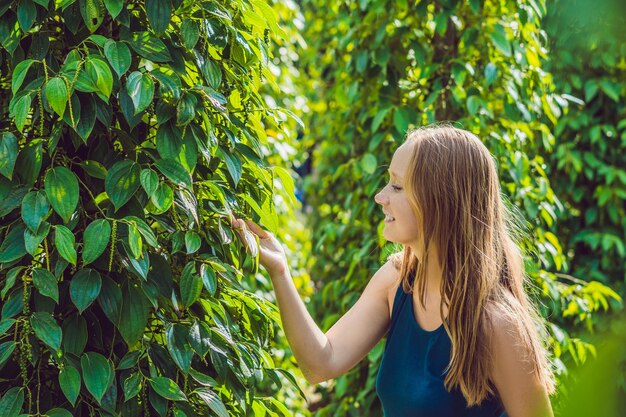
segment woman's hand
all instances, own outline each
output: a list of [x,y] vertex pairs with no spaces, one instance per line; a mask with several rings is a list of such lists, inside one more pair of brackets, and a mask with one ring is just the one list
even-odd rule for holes
[[[260,252],[259,261],[271,276],[278,275],[289,269],[284,250],[279,241],[269,232],[263,229],[251,220],[246,220],[238,219],[233,216],[231,220],[232,227],[236,230],[245,246],[248,253],[253,256]],[[258,237],[259,243],[258,247],[256,237]]]

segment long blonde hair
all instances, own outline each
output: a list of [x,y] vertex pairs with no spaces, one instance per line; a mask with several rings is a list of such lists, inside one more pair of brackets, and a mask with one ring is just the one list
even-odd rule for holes
[[551,394],[554,390],[554,378],[542,340],[543,323],[524,290],[525,276],[520,248],[513,240],[514,225],[512,217],[503,203],[495,160],[488,150],[474,134],[449,126],[436,126],[417,129],[408,133],[406,142],[412,145],[412,159],[403,184],[422,232],[423,257],[421,262],[408,246],[390,258],[400,271],[404,292],[411,293],[415,288],[421,296],[421,303],[425,307],[425,261],[434,244],[438,251],[443,272],[440,313],[444,318],[444,302],[448,308],[448,315],[443,325],[451,341],[451,355],[444,382],[447,389],[459,388],[469,405],[478,404],[494,392],[490,374],[492,363],[489,346],[489,337],[493,314],[504,318],[511,332],[522,337],[522,348],[537,377]]

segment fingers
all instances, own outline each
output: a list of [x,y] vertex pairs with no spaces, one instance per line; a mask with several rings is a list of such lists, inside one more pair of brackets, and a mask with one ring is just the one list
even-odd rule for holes
[[267,239],[271,237],[271,235],[251,220],[245,220],[245,222],[250,230],[257,235],[261,239]]

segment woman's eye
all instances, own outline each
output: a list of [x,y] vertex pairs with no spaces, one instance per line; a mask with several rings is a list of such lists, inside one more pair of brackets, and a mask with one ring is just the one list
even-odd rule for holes
[[392,185],[392,189],[394,189],[394,191],[398,191],[402,190],[402,188],[398,186]]

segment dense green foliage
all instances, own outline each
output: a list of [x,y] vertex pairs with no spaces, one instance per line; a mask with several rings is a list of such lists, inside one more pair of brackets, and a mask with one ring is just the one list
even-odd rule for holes
[[0,1],[0,112],[0,285],[2,301],[0,324],[0,415],[45,413],[50,416],[136,415],[289,415],[276,390],[292,377],[276,367],[269,348],[278,322],[277,308],[253,292],[259,286],[267,288],[256,273],[242,274],[245,256],[230,227],[229,214],[253,218],[279,234],[274,196],[293,203],[293,185],[286,169],[266,166],[262,159],[268,148],[285,139],[284,113],[266,104],[260,88],[275,79],[268,68],[270,36],[282,36],[271,7],[262,0],[229,2],[172,0],[133,2],[118,0]]
[[586,280],[596,280],[611,284],[622,294],[626,294],[626,217],[626,105],[626,33],[622,30],[626,25],[626,15],[617,2],[605,1],[599,3],[587,1],[567,2],[557,1],[546,21],[546,27],[551,43],[551,57],[548,67],[553,74],[557,90],[575,98],[559,120],[555,130],[558,140],[550,159],[551,182],[566,208],[558,220],[559,236],[564,247],[572,251],[570,265],[571,274]]
[[[573,302],[589,318],[617,295],[599,282],[573,284],[559,275],[568,260],[557,235],[556,218],[564,210],[549,181],[546,156],[553,152],[556,143],[553,132],[568,98],[555,94],[552,76],[541,67],[547,56],[540,20],[546,11],[544,1],[460,2],[453,0],[411,3],[370,0],[331,3],[311,0],[301,2],[306,21],[303,35],[310,47],[301,53],[300,68],[307,86],[310,111],[305,120],[310,130],[305,137],[313,156],[314,174],[306,184],[310,200],[315,260],[310,273],[320,287],[311,307],[326,330],[353,305],[371,276],[394,247],[381,237],[382,213],[373,196],[384,185],[385,173],[393,151],[403,140],[408,127],[448,120],[477,134],[497,158],[502,187],[512,208],[526,221],[527,234],[520,242],[526,253],[526,270],[534,282],[542,313],[549,318],[550,346],[559,375],[566,371],[565,361],[583,362],[592,346],[568,334],[563,316]],[[317,415],[379,416],[381,412],[374,390],[375,378],[383,348],[382,342],[352,371],[319,390],[322,395]]]

